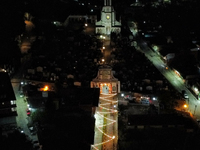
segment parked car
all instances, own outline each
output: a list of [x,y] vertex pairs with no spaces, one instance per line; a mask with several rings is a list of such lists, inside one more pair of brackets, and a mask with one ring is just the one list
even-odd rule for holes
[[31,115],[31,111],[28,109],[27,108],[26,112],[29,117]]
[[141,103],[140,101],[141,104],[145,104],[149,105],[149,100],[147,99],[141,99]]
[[20,97],[24,97],[24,95],[22,91],[19,93]]
[[188,99],[189,98],[185,90],[182,90],[182,95],[184,99]]
[[29,128],[31,135],[35,135],[37,133],[36,129],[32,126],[30,127]]
[[133,100],[135,98],[133,96],[129,95],[125,95],[124,98],[126,100]]

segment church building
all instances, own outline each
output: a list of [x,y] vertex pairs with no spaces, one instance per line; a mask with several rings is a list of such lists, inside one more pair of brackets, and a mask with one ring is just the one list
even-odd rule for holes
[[121,31],[121,22],[117,21],[116,18],[116,14],[113,7],[112,6],[112,0],[104,0],[104,5],[101,12],[101,20],[96,22],[96,27],[95,32],[100,34],[109,35],[110,35],[111,32],[120,33]]

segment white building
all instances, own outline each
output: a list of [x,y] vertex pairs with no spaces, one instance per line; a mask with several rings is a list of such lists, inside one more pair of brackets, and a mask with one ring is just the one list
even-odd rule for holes
[[113,7],[112,6],[112,0],[104,0],[104,5],[101,12],[101,20],[97,22],[96,23],[96,27],[95,31],[96,33],[110,35],[111,32],[120,33],[121,31],[121,22],[116,21],[116,14]]

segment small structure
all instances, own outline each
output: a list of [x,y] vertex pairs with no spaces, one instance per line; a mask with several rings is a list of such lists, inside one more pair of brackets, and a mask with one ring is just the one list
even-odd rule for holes
[[116,93],[120,93],[120,81],[118,81],[118,79],[113,76],[112,68],[109,66],[100,66],[99,69],[98,73],[96,78],[91,81],[91,88],[100,88],[100,93],[111,94],[112,92],[112,94]]

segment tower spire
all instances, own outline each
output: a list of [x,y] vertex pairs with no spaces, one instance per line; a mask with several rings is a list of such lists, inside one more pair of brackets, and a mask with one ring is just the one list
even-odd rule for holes
[[112,0],[104,0],[104,6],[111,6],[112,4]]

